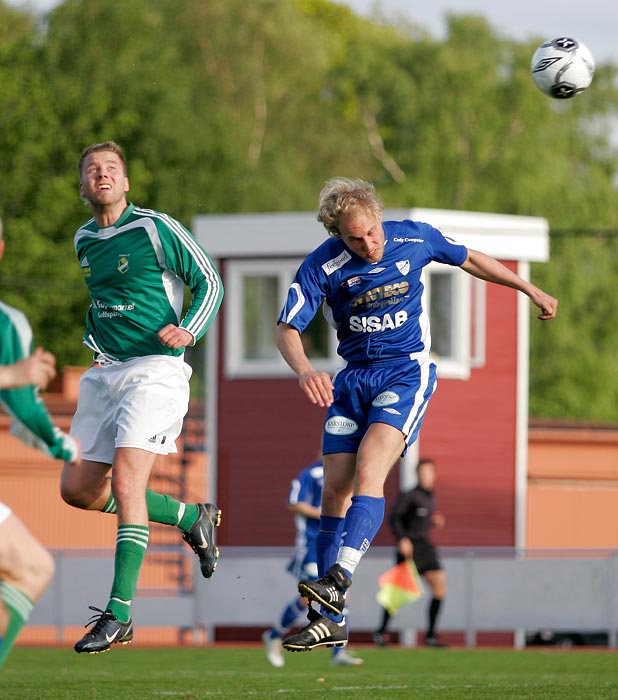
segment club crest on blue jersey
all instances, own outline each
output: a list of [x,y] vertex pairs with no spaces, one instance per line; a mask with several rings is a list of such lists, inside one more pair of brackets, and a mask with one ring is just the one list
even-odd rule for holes
[[408,275],[408,274],[410,270],[410,261],[408,260],[402,260],[395,262],[396,266],[400,273],[404,276]]
[[121,274],[125,274],[129,269],[129,260],[127,255],[120,255],[118,261],[117,269]]

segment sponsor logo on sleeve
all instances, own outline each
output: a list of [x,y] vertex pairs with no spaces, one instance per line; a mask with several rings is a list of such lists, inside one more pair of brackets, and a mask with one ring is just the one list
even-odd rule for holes
[[346,249],[340,255],[332,259],[327,261],[321,266],[324,271],[328,276],[335,272],[339,269],[351,259],[351,255]]

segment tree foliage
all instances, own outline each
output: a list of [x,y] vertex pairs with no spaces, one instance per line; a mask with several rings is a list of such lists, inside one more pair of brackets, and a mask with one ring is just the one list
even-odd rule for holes
[[89,143],[114,137],[128,152],[133,201],[169,212],[187,224],[196,213],[311,210],[322,181],[335,174],[373,179],[389,207],[421,206],[544,216],[554,231],[580,233],[552,238],[552,262],[533,266],[533,278],[561,299],[560,319],[552,324],[532,324],[531,410],[538,415],[616,420],[618,327],[612,289],[618,255],[616,236],[588,236],[588,232],[614,228],[617,218],[615,124],[618,103],[613,66],[599,66],[592,89],[566,104],[542,97],[529,78],[529,60],[539,38],[521,44],[502,38],[482,17],[450,15],[446,40],[435,40],[419,25],[405,21],[367,20],[328,0],[133,0],[124,3],[101,0],[66,0],[43,18],[11,8],[0,0],[0,206],[8,245],[0,271],[2,298],[27,312],[38,339],[58,355],[60,364],[85,362],[89,354],[79,344],[88,299],[73,255],[72,233],[90,214],[77,195],[76,161]]

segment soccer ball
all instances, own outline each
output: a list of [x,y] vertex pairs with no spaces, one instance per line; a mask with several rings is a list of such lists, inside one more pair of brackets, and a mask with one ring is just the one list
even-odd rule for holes
[[591,83],[594,75],[595,67],[594,59],[588,48],[579,41],[568,37],[559,37],[542,44],[535,52],[531,61],[531,70],[534,81],[541,91],[552,98],[561,99],[569,99],[586,89]]

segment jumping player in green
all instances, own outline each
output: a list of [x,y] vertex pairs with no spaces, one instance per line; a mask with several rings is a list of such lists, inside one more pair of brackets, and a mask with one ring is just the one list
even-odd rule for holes
[[[146,485],[158,454],[176,453],[175,443],[188,407],[191,369],[183,360],[184,348],[195,344],[206,332],[221,303],[223,292],[221,278],[209,257],[186,228],[170,216],[128,203],[126,197],[129,187],[124,154],[113,140],[88,147],[79,160],[80,195],[90,206],[94,217],[76,232],[74,244],[91,302],[87,316],[84,344],[94,351],[94,362],[81,378],[78,405],[70,431],[82,445],[82,462],[78,465],[65,464],[60,491],[66,503],[79,508],[117,514],[118,522],[113,581],[109,600],[104,609],[95,608],[90,630],[74,645],[77,652],[96,653],[108,650],[112,644],[132,641],[131,604],[149,537],[149,520],[180,527],[183,537],[199,557],[202,574],[207,578],[213,574],[219,553],[215,541],[215,527],[220,523],[220,509],[212,504],[188,504],[149,490]],[[191,290],[191,300],[183,317],[184,287]]]

